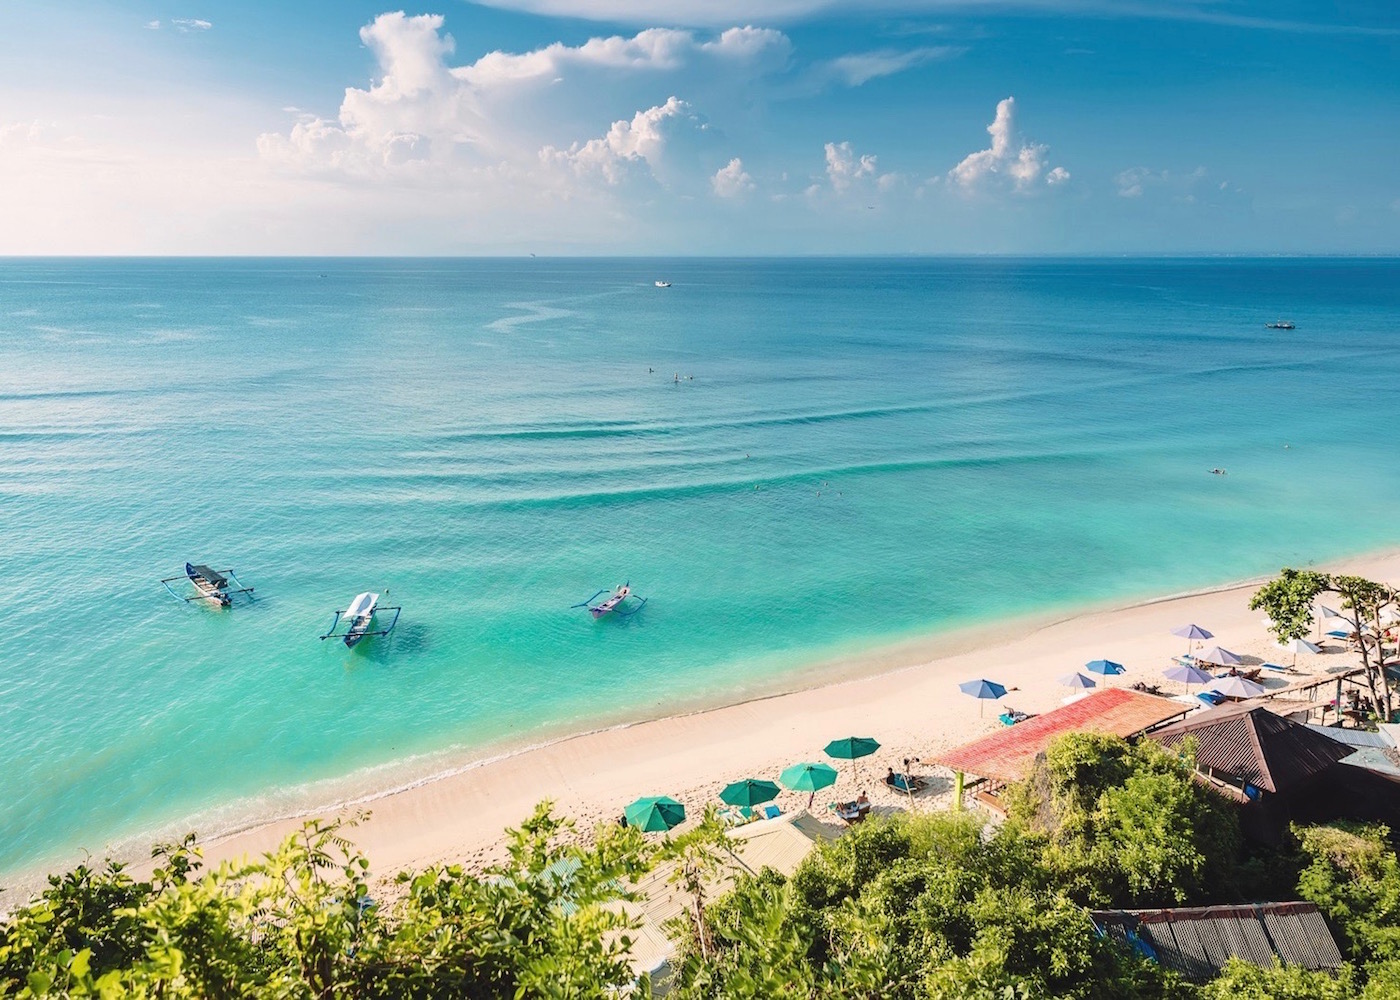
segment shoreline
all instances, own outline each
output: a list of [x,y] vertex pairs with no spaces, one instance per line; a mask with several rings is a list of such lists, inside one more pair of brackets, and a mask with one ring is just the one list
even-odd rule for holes
[[[1258,577],[1123,603],[1113,601],[1011,616],[875,646],[789,670],[736,701],[697,697],[677,711],[628,719],[523,743],[474,748],[470,756],[399,781],[258,817],[239,809],[249,798],[227,804],[233,815],[246,815],[201,840],[207,864],[268,850],[309,817],[350,817],[368,810],[372,817],[350,834],[381,876],[439,861],[483,864],[493,860],[505,827],[520,823],[540,799],[553,798],[557,810],[578,819],[580,829],[614,816],[625,803],[642,794],[674,794],[694,810],[727,782],[751,772],[774,771],[797,759],[820,759],[825,740],[859,731],[879,738],[885,748],[868,762],[867,773],[920,752],[907,747],[920,744],[905,689],[935,694],[940,702],[925,721],[938,748],[954,745],[997,726],[995,715],[977,714],[970,700],[956,694],[954,672],[986,666],[980,675],[1007,682],[1013,693],[999,703],[1040,712],[1056,705],[1064,690],[1018,657],[1055,658],[1061,674],[1078,668],[1072,633],[1079,626],[1156,619],[1170,611],[1217,631],[1222,643],[1238,651],[1269,644],[1257,613],[1247,611],[1247,593],[1269,576]],[[1135,645],[1161,646],[1161,665],[1135,667],[1117,647],[1093,652],[1130,663],[1127,676],[1095,679],[1105,687],[1160,680],[1160,670],[1181,639],[1149,633],[1124,636]],[[819,743],[780,739],[772,749],[789,746],[802,753],[774,756],[753,745],[756,737],[806,734],[817,721],[861,704],[866,712],[829,731]],[[1400,547],[1307,564],[1400,578]],[[41,869],[16,870],[5,880],[0,912],[29,898],[55,866],[50,862]],[[139,874],[149,867],[147,849],[162,833],[110,842],[104,850]],[[692,739],[691,752],[710,747],[703,770],[665,746],[680,736]],[[355,780],[354,774],[312,783],[332,788]],[[679,765],[668,779],[654,761],[657,757]],[[567,763],[589,764],[582,778],[568,774]],[[626,759],[625,749],[652,755],[646,762]],[[404,762],[390,762],[357,773],[391,770]],[[189,820],[166,825],[172,831],[191,829]],[[1218,628],[1227,613],[1232,629],[1223,635]],[[1048,642],[1050,652],[1033,653],[1037,642]],[[787,792],[778,801],[787,807],[795,797]],[[600,782],[611,774],[616,793]],[[217,816],[218,807],[190,818]],[[844,778],[832,792],[850,789]],[[472,809],[473,796],[487,804]]]

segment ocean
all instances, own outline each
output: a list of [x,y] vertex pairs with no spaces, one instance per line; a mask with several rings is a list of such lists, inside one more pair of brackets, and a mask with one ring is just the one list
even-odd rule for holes
[[[0,261],[0,876],[194,828],[205,833],[358,796],[552,736],[801,685],[813,665],[960,627],[1213,585],[1400,542],[1400,468],[1393,436],[1400,339],[1400,261],[1379,259],[859,259],[614,259],[132,259]],[[159,584],[189,561],[234,569],[257,599],[225,610],[175,601]],[[364,589],[404,608],[396,630],[352,649],[317,636]],[[635,616],[595,621],[572,604],[626,581],[648,602]]]

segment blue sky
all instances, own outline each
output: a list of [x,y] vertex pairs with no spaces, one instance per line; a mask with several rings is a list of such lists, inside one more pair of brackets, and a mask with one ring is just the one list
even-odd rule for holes
[[770,0],[762,5],[731,0],[453,0],[408,8],[365,2],[123,2],[10,0],[0,7],[0,253],[989,253],[1400,252],[1400,6],[1392,0],[1113,0]]

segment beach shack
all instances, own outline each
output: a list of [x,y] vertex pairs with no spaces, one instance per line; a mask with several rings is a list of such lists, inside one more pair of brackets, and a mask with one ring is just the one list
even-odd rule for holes
[[1241,831],[1250,839],[1265,844],[1280,844],[1292,822],[1320,823],[1343,819],[1400,823],[1400,755],[1389,753],[1383,734],[1360,735],[1354,731],[1301,724],[1280,715],[1259,701],[1219,706],[1158,730],[1150,735],[1167,747],[1178,746],[1189,738],[1195,741],[1195,764],[1197,779],[1240,806]]
[[1232,956],[1266,968],[1276,961],[1314,971],[1338,969],[1344,961],[1317,905],[1308,902],[1276,902],[1270,903],[1167,909],[1090,911],[1097,931],[1192,982],[1203,983],[1217,976]]
[[1122,688],[1102,689],[1055,709],[954,748],[932,761],[955,772],[955,807],[962,804],[964,790],[972,793],[977,801],[998,813],[1004,812],[999,794],[1007,784],[1024,779],[1030,772],[1035,760],[1057,737],[1074,732],[1089,732],[1134,738],[1183,717],[1193,709],[1175,701]]

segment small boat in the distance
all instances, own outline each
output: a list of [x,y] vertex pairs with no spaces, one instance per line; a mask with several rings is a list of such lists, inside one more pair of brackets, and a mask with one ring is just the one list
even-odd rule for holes
[[1213,468],[1209,470],[1210,474],[1223,476],[1228,474],[1226,469],[1221,468]]
[[1293,330],[1296,328],[1294,322],[1282,320],[1278,320],[1273,322],[1265,324],[1267,329],[1282,330]]
[[[337,611],[330,630],[318,638],[322,640],[333,637],[342,639],[347,648],[352,648],[363,639],[373,636],[386,636],[393,630],[401,612],[401,606],[379,607],[380,594],[365,592],[356,596],[345,611]],[[390,612],[394,613],[392,619],[386,627],[376,628],[375,612]],[[345,632],[336,632],[342,622],[346,627]]]
[[[648,598],[637,598],[632,592],[628,582],[609,593],[606,589],[600,590],[583,602],[570,607],[573,608],[587,608],[592,616],[596,620],[614,612],[620,617],[629,617],[642,609]],[[636,603],[624,609],[623,604],[630,596]],[[606,599],[596,604],[592,603],[603,594],[610,594]]]
[[[177,576],[160,580],[166,589],[178,600],[189,602],[199,600],[207,600],[226,608],[231,606],[233,597],[242,594],[252,595],[254,588],[243,586],[232,570],[217,571],[206,565],[197,565],[186,562],[184,576]],[[195,590],[194,596],[182,596],[169,585],[178,580],[187,580]],[[236,586],[230,590],[230,580]]]
[[660,280],[656,280],[654,283],[655,287],[662,288],[667,288],[671,287],[671,283],[668,281]]

